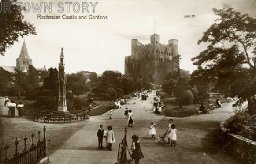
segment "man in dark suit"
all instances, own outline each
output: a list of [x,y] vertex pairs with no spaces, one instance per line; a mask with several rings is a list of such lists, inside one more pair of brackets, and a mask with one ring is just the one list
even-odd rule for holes
[[103,142],[104,132],[103,125],[100,125],[100,127],[97,133],[98,141],[98,149],[102,149],[103,148],[102,144]]

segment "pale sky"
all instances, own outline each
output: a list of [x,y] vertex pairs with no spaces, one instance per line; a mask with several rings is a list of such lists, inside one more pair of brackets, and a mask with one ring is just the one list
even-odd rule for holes
[[[124,62],[125,56],[131,55],[131,39],[136,38],[144,44],[150,43],[150,35],[154,33],[155,25],[155,21],[157,22],[156,33],[160,35],[160,42],[166,45],[169,39],[179,39],[178,50],[181,57],[181,68],[191,72],[196,68],[192,63],[191,58],[199,54],[205,46],[204,45],[198,46],[197,42],[200,38],[203,32],[213,23],[216,18],[212,12],[212,8],[222,8],[224,4],[228,4],[232,7],[244,13],[248,13],[251,17],[256,17],[256,0],[160,0],[92,0],[92,2],[98,2],[95,12],[89,14],[80,12],[74,15],[98,15],[107,16],[108,20],[43,20],[37,19],[37,13],[30,12],[25,14],[25,19],[32,23],[36,27],[37,35],[30,35],[22,38],[6,51],[5,56],[0,56],[0,65],[14,66],[21,49],[23,40],[25,39],[29,55],[33,61],[33,65],[37,68],[42,68],[45,64],[47,68],[54,67],[58,67],[59,58],[61,47],[64,47],[64,52],[66,68],[67,73],[82,71],[93,71],[100,74],[106,70],[116,70],[124,73]],[[64,15],[56,12],[56,8],[53,8],[54,13],[46,13],[49,15]],[[195,18],[184,18],[184,15],[195,15]],[[87,1],[76,0],[76,2],[91,2]],[[62,1],[54,0],[54,4]],[[43,2],[52,2],[46,0]],[[41,15],[47,15],[42,12]]]

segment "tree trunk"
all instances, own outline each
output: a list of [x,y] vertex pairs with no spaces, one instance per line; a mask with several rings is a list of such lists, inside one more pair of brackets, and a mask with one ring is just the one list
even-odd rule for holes
[[247,101],[248,99],[248,112],[251,116],[252,115],[256,114],[256,102],[254,97],[252,96],[248,96]]

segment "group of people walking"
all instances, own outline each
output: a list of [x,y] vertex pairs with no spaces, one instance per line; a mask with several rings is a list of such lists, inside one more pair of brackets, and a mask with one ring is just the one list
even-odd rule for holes
[[124,114],[125,116],[125,117],[128,121],[127,120],[128,127],[133,127],[134,121],[134,115],[132,111],[133,110],[128,110],[127,106]]
[[[105,149],[111,151],[112,151],[112,144],[115,143],[115,135],[112,126],[108,126],[106,131],[105,129],[104,131],[103,125],[100,125],[100,129],[99,127],[97,134],[98,140],[98,149]],[[131,149],[132,153],[130,154],[132,159],[135,161],[135,164],[139,164],[140,159],[144,158],[144,156],[141,149],[139,137],[138,135],[133,135],[132,138],[132,142]],[[172,119],[170,119],[169,122],[164,138],[168,137],[167,138],[167,142],[166,143],[171,145],[175,147],[176,146],[177,134],[177,130],[175,124],[174,124]],[[126,119],[127,119],[127,126],[129,127],[133,127],[134,125],[134,114],[131,109],[130,111],[126,106],[124,114]],[[152,139],[156,139],[157,132],[156,129],[156,124],[153,122],[151,122],[149,127],[148,128],[148,134]],[[164,105],[160,103],[160,99],[155,100],[153,106],[157,108],[162,107]],[[112,109],[110,112],[110,117],[108,118],[112,119]]]

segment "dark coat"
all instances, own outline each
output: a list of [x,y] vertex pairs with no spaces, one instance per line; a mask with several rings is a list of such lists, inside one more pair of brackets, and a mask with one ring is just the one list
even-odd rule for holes
[[141,143],[137,142],[135,144],[135,149],[133,149],[132,154],[132,158],[135,159],[140,159],[144,158],[144,156],[141,150],[140,144]]
[[99,138],[103,138],[104,134],[104,129],[99,129],[97,133],[97,137]]

